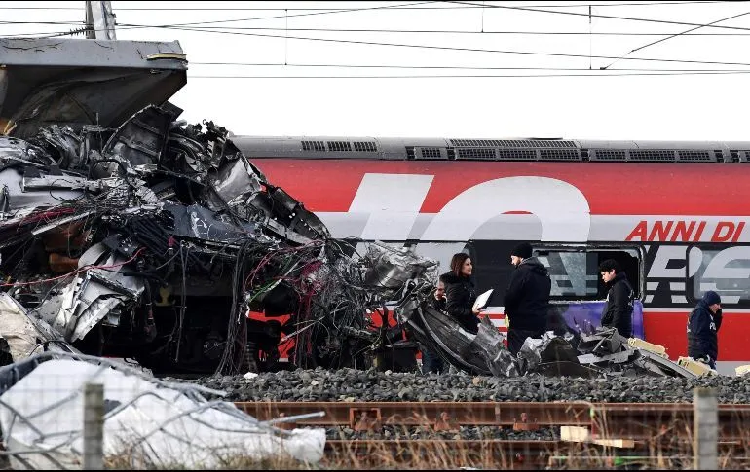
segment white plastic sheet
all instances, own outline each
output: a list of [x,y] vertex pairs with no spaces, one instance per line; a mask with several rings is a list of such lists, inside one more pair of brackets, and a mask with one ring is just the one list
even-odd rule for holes
[[0,422],[8,452],[37,451],[32,454],[10,455],[13,468],[28,469],[80,467],[83,444],[83,387],[86,382],[102,383],[104,387],[105,411],[103,451],[105,456],[132,457],[135,464],[148,464],[159,467],[179,465],[190,468],[215,468],[224,460],[241,456],[259,459],[275,455],[287,455],[309,463],[317,463],[322,456],[325,440],[325,430],[317,428],[299,429],[284,431],[258,421],[236,408],[232,403],[221,401],[208,402],[187,385],[167,384],[142,377],[125,369],[67,359],[53,359],[42,363],[12,386],[0,396]]

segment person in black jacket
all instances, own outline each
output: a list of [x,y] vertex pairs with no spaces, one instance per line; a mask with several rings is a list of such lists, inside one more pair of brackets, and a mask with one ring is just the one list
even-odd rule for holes
[[688,355],[693,358],[709,365],[712,369],[716,370],[716,362],[718,355],[718,331],[722,323],[722,319],[721,298],[715,291],[707,291],[689,316],[687,331],[688,337]]
[[528,337],[537,338],[542,336],[546,329],[551,281],[547,270],[544,266],[533,254],[532,246],[528,243],[520,243],[511,252],[511,262],[516,268],[511,276],[504,298],[506,320],[508,328],[507,335],[508,349],[515,356],[518,352]]
[[479,320],[477,316],[482,310],[473,308],[476,297],[474,286],[470,278],[473,268],[471,260],[467,253],[457,253],[452,258],[450,266],[450,270],[439,277],[444,281],[446,290],[446,310],[453,318],[457,320],[463,329],[473,334],[477,334]]
[[[426,375],[429,374],[440,374],[446,372],[447,369],[443,360],[432,348],[424,344],[420,343],[420,350],[422,354],[422,373]],[[441,276],[431,298],[431,304],[434,309],[441,311],[446,310],[445,282]]]
[[609,259],[602,262],[598,268],[606,287],[609,288],[605,305],[602,312],[601,323],[602,327],[617,328],[618,334],[629,339],[632,335],[632,316],[635,293],[627,278],[625,273],[621,271],[619,264],[615,260]]

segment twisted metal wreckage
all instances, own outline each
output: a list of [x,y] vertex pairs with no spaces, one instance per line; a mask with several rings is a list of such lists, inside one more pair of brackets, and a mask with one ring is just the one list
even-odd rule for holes
[[[306,367],[351,367],[383,338],[368,331],[366,311],[385,304],[406,290],[430,285],[434,262],[375,243],[365,245],[361,256],[352,243],[333,239],[319,219],[281,189],[272,185],[227,138],[227,131],[212,124],[187,126],[174,122],[181,110],[168,105],[146,107],[117,129],[83,126],[79,133],[68,127],[48,126],[26,140],[6,137],[1,140],[0,248],[7,292],[26,312],[45,343],[66,342],[89,354],[130,357],[157,372],[212,372],[237,373],[271,366],[258,366],[258,352],[275,353],[282,334],[295,339],[294,364]],[[244,316],[247,310],[264,311],[270,322],[255,321]],[[273,317],[292,313],[291,320],[283,325]]]
[[[187,372],[232,374],[277,368],[278,346],[282,338],[296,341],[291,361],[299,367],[369,367],[373,355],[396,346],[396,334],[406,327],[421,344],[430,346],[456,367],[473,373],[508,377],[537,370],[552,375],[594,375],[602,365],[636,368],[657,375],[691,375],[686,370],[615,339],[616,333],[604,333],[610,347],[585,350],[586,339],[566,333],[568,340],[551,335],[542,340],[530,340],[518,358],[513,358],[503,345],[504,336],[485,318],[476,336],[466,332],[445,313],[432,309],[427,301],[435,279],[436,264],[405,249],[395,249],[383,244],[333,239],[319,219],[281,189],[272,185],[229,139],[227,130],[211,124],[188,126],[175,121],[182,111],[168,103],[162,107],[148,105],[118,128],[46,126],[27,139],[0,137],[0,256],[0,269],[5,275],[2,316],[26,319],[33,333],[20,343],[30,352],[38,345],[99,355],[129,357],[157,373]],[[245,317],[247,310],[264,311],[268,322]],[[373,317],[382,317],[381,328],[374,328]],[[292,316],[283,324],[275,317],[288,314]],[[11,341],[7,327],[2,334]]]

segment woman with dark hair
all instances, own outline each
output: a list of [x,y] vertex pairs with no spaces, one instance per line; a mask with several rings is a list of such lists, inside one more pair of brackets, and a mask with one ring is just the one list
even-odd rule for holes
[[477,333],[479,320],[477,316],[481,311],[481,309],[473,309],[473,305],[475,301],[476,297],[474,286],[470,278],[473,269],[470,257],[465,253],[456,253],[452,258],[450,266],[450,272],[442,274],[440,278],[445,283],[446,307],[446,312],[457,320],[463,329],[473,334]]

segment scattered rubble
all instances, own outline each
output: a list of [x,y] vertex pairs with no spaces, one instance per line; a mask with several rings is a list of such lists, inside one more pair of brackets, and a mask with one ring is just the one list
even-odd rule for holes
[[504,335],[495,328],[487,317],[482,318],[476,335],[467,332],[442,312],[431,307],[423,294],[411,296],[403,300],[396,309],[396,313],[421,344],[431,346],[443,359],[460,369],[475,375],[489,375],[508,378],[537,373],[551,377],[564,376],[595,378],[612,372],[632,376],[666,376],[692,379],[698,376],[696,372],[668,359],[662,346],[654,346],[641,340],[630,340],[619,335],[615,328],[592,328],[590,333],[576,331],[569,327],[548,332],[538,339],[528,337],[515,359],[504,345]]

